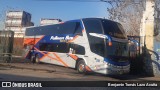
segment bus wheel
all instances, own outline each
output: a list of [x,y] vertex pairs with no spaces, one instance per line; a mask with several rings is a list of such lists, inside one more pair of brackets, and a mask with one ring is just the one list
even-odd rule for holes
[[86,71],[85,66],[86,66],[85,62],[82,60],[80,60],[77,65],[77,71],[80,73],[84,73],[85,75]]
[[33,54],[30,59],[32,63],[35,63],[35,56]]
[[35,61],[36,63],[40,63],[39,57],[38,53],[35,57]]

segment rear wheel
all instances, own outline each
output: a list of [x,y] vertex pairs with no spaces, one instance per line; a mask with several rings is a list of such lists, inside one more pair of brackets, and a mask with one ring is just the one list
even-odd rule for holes
[[86,67],[86,65],[84,61],[82,60],[80,60],[77,65],[77,71],[80,73],[86,73],[85,65]]
[[35,56],[33,54],[30,59],[32,63],[35,63]]
[[35,61],[36,63],[40,63],[40,59],[38,53],[35,57]]

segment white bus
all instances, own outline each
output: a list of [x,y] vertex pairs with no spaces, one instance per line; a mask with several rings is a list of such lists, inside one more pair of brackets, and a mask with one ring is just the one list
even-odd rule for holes
[[37,63],[39,62],[43,62],[67,67],[74,68],[80,73],[95,72],[103,74],[121,74],[128,73],[130,70],[130,64],[128,59],[129,53],[128,45],[128,41],[127,37],[124,32],[122,25],[116,22],[105,19],[99,18],[85,18],[83,19],[67,21],[63,23],[59,24],[34,27],[27,28],[25,32],[24,45],[27,51],[28,51],[26,55],[25,54],[26,59],[30,59],[32,61]]

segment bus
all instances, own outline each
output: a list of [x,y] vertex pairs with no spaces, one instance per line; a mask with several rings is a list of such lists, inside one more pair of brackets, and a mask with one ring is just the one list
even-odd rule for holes
[[129,72],[130,70],[130,64],[128,59],[129,53],[128,45],[129,43],[127,37],[121,24],[120,23],[105,19],[101,18],[85,18],[81,19],[73,20],[68,21],[58,24],[33,27],[26,28],[24,40],[24,46],[26,51],[25,58],[37,63],[41,62],[46,63],[48,63],[58,65],[66,67],[75,68],[79,73],[83,73],[94,72],[98,73],[111,75],[115,74],[125,74]]

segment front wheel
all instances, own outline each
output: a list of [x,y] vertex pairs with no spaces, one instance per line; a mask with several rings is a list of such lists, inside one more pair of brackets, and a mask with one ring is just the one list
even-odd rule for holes
[[84,61],[82,60],[80,60],[77,65],[77,71],[80,73],[86,73],[85,65],[86,67],[86,65]]

